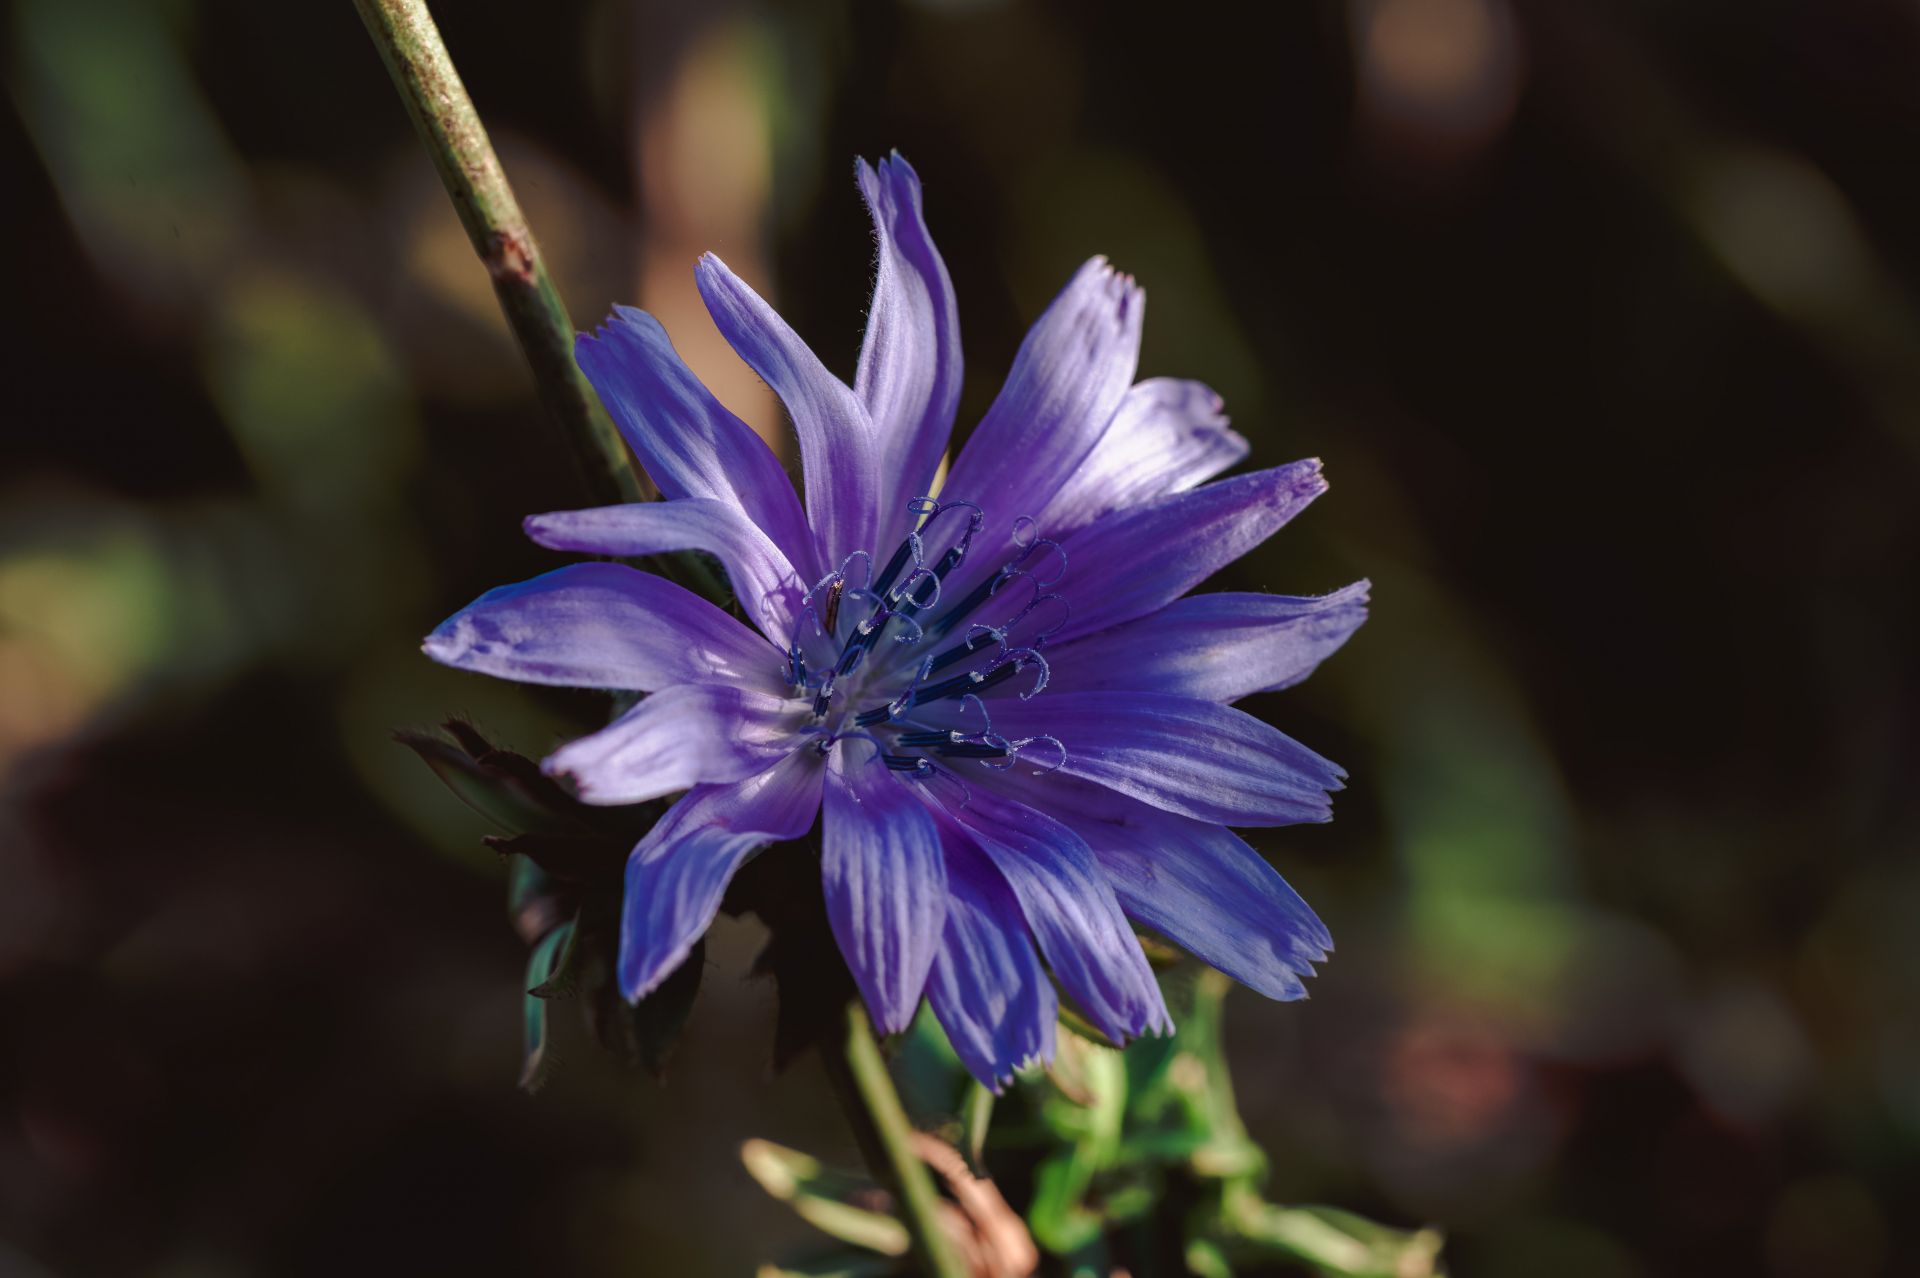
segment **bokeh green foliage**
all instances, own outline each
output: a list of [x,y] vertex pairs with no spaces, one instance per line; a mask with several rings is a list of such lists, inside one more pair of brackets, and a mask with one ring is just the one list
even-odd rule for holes
[[[1097,1278],[1116,1272],[1190,1274],[1203,1278],[1304,1271],[1332,1278],[1424,1278],[1439,1274],[1440,1235],[1436,1230],[1399,1231],[1336,1208],[1281,1206],[1264,1199],[1269,1158],[1248,1136],[1235,1104],[1220,1022],[1230,980],[1188,963],[1167,976],[1177,1033],[1118,1049],[1063,1022],[1053,1062],[1027,1069],[1000,1098],[966,1075],[931,1014],[923,1012],[899,1046],[894,1069],[919,1121],[968,1153],[975,1169],[1013,1194],[1032,1238],[1046,1256],[1043,1272]],[[843,1245],[769,1265],[762,1273],[822,1278],[834,1274],[904,1274],[905,1230],[888,1214],[886,1194],[865,1177],[827,1170],[811,1155],[755,1140],[742,1149],[747,1168],[768,1192]],[[963,1227],[988,1236],[993,1223],[974,1218]]]

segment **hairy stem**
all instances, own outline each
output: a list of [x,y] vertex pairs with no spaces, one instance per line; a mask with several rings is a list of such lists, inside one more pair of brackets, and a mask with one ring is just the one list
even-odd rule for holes
[[915,1149],[915,1134],[897,1094],[864,1009],[857,997],[847,1005],[841,1036],[828,1036],[820,1045],[828,1073],[872,1172],[894,1195],[898,1213],[909,1230],[915,1258],[924,1273],[935,1278],[968,1278],[968,1269],[959,1258],[941,1225],[940,1202],[929,1170]]
[[646,494],[617,431],[601,410],[573,359],[574,329],[489,139],[423,0],[354,0],[480,259],[489,273],[503,312],[530,365],[545,411],[566,435],[593,500],[606,503],[639,500]]

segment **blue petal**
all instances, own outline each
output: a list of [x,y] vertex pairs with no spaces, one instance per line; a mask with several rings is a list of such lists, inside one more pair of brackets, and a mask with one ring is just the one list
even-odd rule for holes
[[1048,535],[1057,539],[1107,513],[1195,487],[1241,461],[1249,451],[1248,441],[1228,426],[1218,394],[1198,381],[1155,378],[1131,386],[1088,459],[1068,477],[1039,520]]
[[580,800],[597,806],[639,803],[687,789],[697,784],[741,781],[771,766],[791,750],[805,716],[804,708],[787,699],[731,685],[689,684],[668,687],[653,693],[604,728],[562,746],[542,764],[548,775],[571,777]]
[[1092,1023],[1118,1043],[1151,1029],[1171,1032],[1172,1027],[1160,991],[1139,944],[1086,843],[1068,827],[1034,809],[977,785],[964,805],[948,804],[940,809],[955,831],[985,853],[1009,885],[1053,973]]
[[575,357],[646,471],[666,498],[711,498],[737,505],[779,546],[794,568],[811,582],[823,574],[819,552],[789,477],[767,444],[722,405],[681,360],[659,322],[645,311],[619,306],[595,335],[579,335]]
[[1054,773],[1039,777],[1019,768],[997,775],[994,783],[1028,804],[1043,807],[1085,839],[1128,916],[1157,931],[1202,960],[1271,998],[1290,999],[1306,996],[1301,980],[1332,948],[1331,936],[1310,908],[1260,855],[1225,828],[1164,811],[1090,782]]
[[1067,577],[1059,588],[1069,599],[1073,611],[1053,642],[1062,643],[1150,613],[1186,593],[1209,576],[1258,546],[1327,488],[1316,459],[1225,480],[1109,515],[1063,540]]
[[947,269],[928,232],[923,216],[920,183],[912,167],[897,153],[874,168],[859,160],[856,177],[871,214],[878,248],[877,277],[854,387],[874,422],[880,449],[880,512],[879,551],[901,539],[911,523],[904,502],[929,493],[951,431],[962,382],[963,365],[957,308]]
[[688,498],[528,516],[524,526],[529,537],[547,548],[628,557],[695,549],[714,555],[725,567],[742,608],[771,642],[784,646],[793,634],[807,583],[802,583],[781,549],[734,505],[722,500]]
[[[936,825],[927,808],[869,752],[851,743],[836,753],[824,791],[822,868],[827,912],[842,953],[881,1033],[905,1031],[918,1008],[946,914],[946,872]],[[860,761],[847,763],[849,755],[860,756]]]
[[575,564],[520,583],[493,589],[445,621],[423,643],[425,653],[446,665],[516,681],[564,686],[649,691],[685,682],[728,682],[769,692],[783,690],[781,655],[765,641],[712,604],[661,578],[619,564]]
[[927,986],[929,1003],[961,1060],[975,1077],[998,1093],[1019,1068],[1037,1060],[1052,1060],[1058,1007],[1055,990],[1040,962],[1019,905],[1002,876],[962,837],[947,840],[949,898],[944,930]]
[[1302,980],[1333,946],[1330,934],[1308,905],[1256,851],[1223,827],[1166,812],[1090,784],[1055,776],[1023,783],[1024,793],[1044,791],[1051,811],[1086,840],[1128,915],[1161,933],[1197,957],[1272,999],[1304,998]]
[[851,551],[874,553],[881,492],[878,443],[872,421],[859,397],[821,364],[818,358],[767,302],[712,254],[703,255],[696,267],[696,282],[717,328],[741,358],[775,391],[787,408],[799,440],[808,517],[829,565],[838,565]]
[[1363,581],[1317,599],[1234,592],[1183,597],[1147,616],[1047,650],[1050,667],[1049,696],[1063,692],[1142,689],[1227,703],[1256,692],[1283,689],[1301,681],[1345,642],[1367,617],[1369,582]]
[[[1157,693],[1115,691],[1048,693],[1027,701],[1000,697],[989,702],[992,731],[1013,741],[1049,734],[1065,748],[1060,772],[1095,782],[1168,811],[1221,825],[1267,826],[1331,820],[1330,791],[1342,789],[1342,769],[1249,714],[1213,702]],[[943,726],[979,730],[980,718],[943,706],[924,716]],[[1050,763],[1054,755],[1049,747],[1042,759]]]
[[[1127,277],[1118,274],[1100,257],[1086,263],[1028,332],[1002,390],[957,457],[941,490],[942,499],[971,501],[982,508],[990,535],[1002,538],[1020,516],[1037,517],[1075,469],[1087,459],[1124,398],[1137,367],[1145,294]],[[980,553],[953,574],[948,587],[964,594],[999,566],[1002,557]]]
[[821,761],[809,751],[800,751],[756,777],[728,785],[697,787],[675,804],[636,847],[628,860],[617,973],[623,996],[637,1002],[676,969],[713,920],[730,878],[752,853],[769,842],[797,838],[811,828],[820,803]]

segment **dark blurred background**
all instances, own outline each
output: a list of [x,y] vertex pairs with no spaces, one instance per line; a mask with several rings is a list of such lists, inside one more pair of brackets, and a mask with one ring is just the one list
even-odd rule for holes
[[[1455,1271],[1478,1276],[1912,1273],[1920,1189],[1920,952],[1915,654],[1920,652],[1920,10],[1906,0],[1353,0],[1254,6],[945,1],[781,4],[443,1],[438,17],[582,327],[619,300],[649,306],[737,412],[777,435],[778,409],[712,335],[690,287],[695,254],[717,249],[850,377],[872,269],[851,159],[897,147],[915,163],[958,291],[969,362],[962,425],[987,405],[1026,325],[1083,256],[1108,253],[1150,294],[1143,372],[1208,380],[1264,463],[1323,456],[1333,491],[1222,584],[1312,594],[1370,575],[1374,618],[1310,683],[1252,707],[1351,768],[1334,825],[1262,833],[1260,845],[1327,920],[1341,947],[1304,1004],[1228,1001],[1240,1101],[1276,1166],[1272,1195],[1444,1226]],[[518,536],[519,516],[582,501],[478,268],[351,5],[195,0],[16,0],[4,8],[0,240],[10,247],[0,488],[0,1272],[10,1275],[737,1274],[806,1231],[738,1169],[738,1142],[756,1134],[855,1162],[814,1062],[771,1076],[772,990],[748,978],[756,925],[720,922],[701,1000],[666,1083],[617,1073],[576,1040],[539,1096],[515,1092],[522,965],[484,825],[388,736],[459,711],[532,754],[605,713],[592,695],[529,690],[447,672],[417,654],[418,635],[484,588],[555,564]]]

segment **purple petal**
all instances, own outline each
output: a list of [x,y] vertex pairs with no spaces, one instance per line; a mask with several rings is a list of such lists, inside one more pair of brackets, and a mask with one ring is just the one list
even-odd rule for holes
[[[1128,277],[1117,274],[1101,257],[1086,263],[1028,332],[1002,390],[958,456],[941,490],[942,499],[971,501],[983,509],[990,536],[1001,537],[1020,516],[1038,517],[1072,472],[1088,457],[1124,398],[1137,366],[1145,294]],[[948,586],[964,593],[1000,565],[995,555],[980,553],[956,570]]]
[[[937,827],[925,805],[871,755],[850,745],[837,753],[825,786],[822,869],[828,915],[840,948],[881,1033],[904,1032],[918,1008],[941,933],[946,910],[946,873]],[[849,752],[863,756],[859,762],[845,764]]]
[[1225,480],[1115,513],[1064,539],[1061,548],[1066,560],[1066,575],[1057,589],[1069,599],[1072,613],[1052,641],[1057,644],[1154,612],[1259,545],[1327,488],[1316,459]]
[[963,838],[949,840],[947,862],[949,898],[943,934],[927,985],[929,1003],[960,1059],[977,1079],[998,1093],[1016,1071],[1034,1060],[1052,1060],[1058,1005],[1055,990],[1040,962],[1019,904],[1001,875]]
[[638,1001],[676,969],[712,921],[730,879],[752,853],[769,842],[798,838],[811,828],[820,803],[822,763],[811,751],[799,751],[766,772],[734,784],[698,787],[674,805],[635,848],[628,861],[617,969],[620,988],[627,999]]
[[711,498],[737,505],[771,538],[800,574],[812,582],[825,572],[792,483],[778,459],[754,431],[723,406],[681,360],[659,322],[644,311],[619,306],[595,335],[581,334],[576,342],[576,359],[647,472],[666,498]]
[[741,607],[772,643],[785,645],[793,633],[806,587],[779,547],[735,506],[722,500],[692,498],[535,515],[524,520],[528,537],[548,548],[626,557],[696,549],[714,555],[725,567]]
[[987,855],[1011,888],[1050,968],[1090,1021],[1118,1043],[1150,1029],[1171,1032],[1171,1020],[1143,952],[1085,842],[1068,827],[1037,810],[976,785],[965,805],[943,805],[941,811],[956,831]]
[[[1138,691],[1046,692],[1031,701],[997,697],[989,703],[992,731],[1013,741],[1045,735],[1058,739],[1066,754],[1058,771],[1096,782],[1165,810],[1224,825],[1267,826],[1331,820],[1330,791],[1342,788],[1343,770],[1270,726],[1238,710],[1209,701]],[[961,710],[942,710],[938,715],[922,712],[934,722],[971,731],[981,728],[978,716],[964,722]],[[1055,752],[1036,742],[1036,765],[1051,763]]]
[[1050,671],[1048,693],[1140,689],[1227,703],[1256,692],[1284,689],[1304,679],[1366,620],[1369,582],[1363,581],[1317,599],[1230,592],[1181,598],[1145,617],[1046,650]]
[[1159,378],[1143,381],[1130,388],[1090,456],[1067,479],[1039,521],[1057,539],[1105,514],[1199,485],[1241,461],[1249,451],[1248,441],[1228,426],[1218,394],[1198,381]]
[[1127,914],[1249,987],[1277,1000],[1305,997],[1300,977],[1313,975],[1312,964],[1324,960],[1333,943],[1325,927],[1303,900],[1255,850],[1223,827],[1166,812],[1086,783],[1054,777],[1025,782],[1025,793],[1044,786],[1050,809],[1087,841]]
[[910,522],[904,501],[928,494],[949,437],[960,392],[963,367],[957,309],[947,269],[930,236],[923,218],[920,183],[912,167],[897,153],[874,168],[859,160],[856,177],[871,214],[878,248],[877,279],[854,387],[874,422],[880,448],[880,527],[878,553],[904,536]]
[[717,327],[736,352],[782,398],[799,439],[808,516],[828,565],[838,565],[847,554],[859,550],[874,553],[881,492],[878,443],[872,422],[859,397],[821,364],[813,352],[771,307],[717,257],[707,253],[696,266],[696,282]]
[[574,564],[523,582],[491,590],[441,624],[425,641],[422,649],[437,661],[461,669],[527,683],[648,691],[688,682],[727,682],[776,694],[783,689],[781,654],[726,613],[673,583],[621,564]]
[[690,684],[667,687],[653,693],[603,729],[566,744],[541,765],[549,776],[569,776],[581,801],[598,805],[636,804],[703,784],[738,781],[763,771],[792,750],[798,730],[808,718],[804,704],[732,685]]

